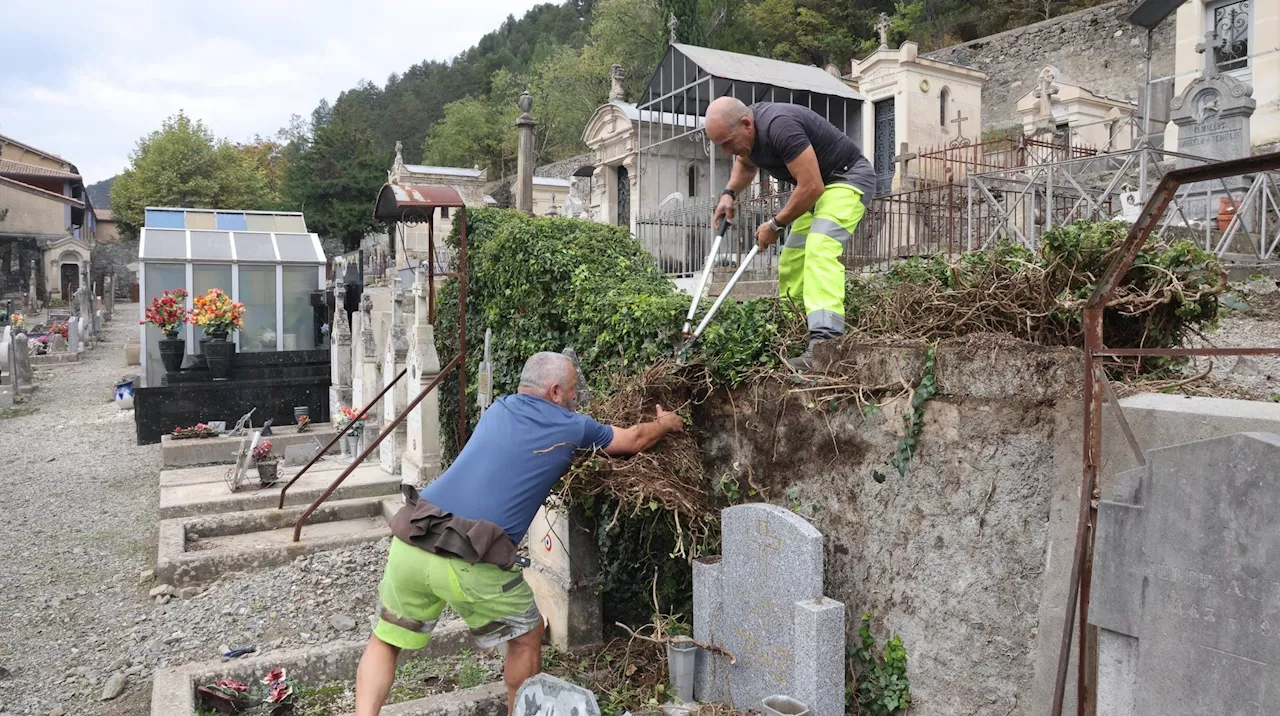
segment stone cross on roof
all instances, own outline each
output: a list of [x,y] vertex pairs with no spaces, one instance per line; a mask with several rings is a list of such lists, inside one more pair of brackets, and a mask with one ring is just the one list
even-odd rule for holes
[[888,32],[890,25],[890,19],[888,15],[882,12],[874,28],[878,32],[880,39],[880,47],[884,48],[888,48]]
[[1046,66],[1039,74],[1037,78],[1037,87],[1034,91],[1034,96],[1040,100],[1037,104],[1037,117],[1046,117],[1052,115],[1052,96],[1058,94],[1059,89],[1054,83],[1056,78],[1053,69]]
[[1227,38],[1217,36],[1216,28],[1211,28],[1205,35],[1204,41],[1196,44],[1195,51],[1204,55],[1204,65],[1202,71],[1202,78],[1207,79],[1219,75],[1215,51],[1227,46]]

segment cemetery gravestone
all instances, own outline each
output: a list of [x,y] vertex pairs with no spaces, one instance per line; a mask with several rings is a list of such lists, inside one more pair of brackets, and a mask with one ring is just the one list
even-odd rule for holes
[[719,562],[699,561],[694,566],[694,637],[698,642],[720,646],[735,656],[736,663],[704,651],[699,656],[695,681],[695,697],[700,701],[726,702],[740,710],[759,710],[762,699],[774,695],[787,695],[806,703],[814,716],[842,716],[844,712],[844,605],[823,596],[823,535],[795,513],[774,505],[758,503],[729,507],[722,511],[723,556]]
[[[439,474],[442,450],[440,443],[439,404],[439,390],[437,386],[411,410],[407,420],[406,436],[407,441],[401,462],[402,484],[419,490]],[[415,303],[414,322],[408,345],[408,368],[406,397],[411,400],[421,394],[439,374],[441,366],[435,346],[433,328],[429,320],[429,279],[424,265],[419,263],[413,293]]]
[[[383,351],[383,386],[388,386],[405,369],[408,350],[408,338],[403,317],[403,298],[398,279],[392,285],[392,317]],[[407,425],[402,422],[379,443],[379,458],[382,469],[388,474],[399,474],[407,435]],[[382,431],[387,430],[408,403],[407,379],[402,379],[383,396]]]
[[1280,712],[1280,689],[1275,688],[1280,664],[1280,565],[1274,558],[1280,551],[1280,522],[1274,518],[1280,508],[1280,436],[1248,432],[1151,451],[1148,466],[1117,477],[1117,484],[1132,486],[1114,499],[1100,502],[1089,622],[1099,627],[1098,714],[1264,714]]
[[56,353],[63,353],[67,352],[67,340],[60,334],[54,334],[51,339],[51,352]]
[[304,444],[292,445],[286,446],[284,452],[284,466],[300,466],[305,465],[318,454],[323,447],[318,438],[313,438],[313,442]]
[[597,700],[592,692],[545,673],[540,673],[526,680],[519,689],[516,695],[514,710],[515,716],[597,716],[601,714]]
[[67,350],[73,353],[77,353],[81,352],[79,321],[69,318],[67,322],[68,329]]
[[[1250,119],[1257,105],[1251,85],[1234,77],[1219,73],[1214,51],[1224,42],[1212,29],[1195,49],[1205,57],[1201,75],[1190,83],[1171,103],[1171,119],[1178,127],[1178,152],[1216,160],[1226,160],[1248,156],[1250,152]],[[1178,167],[1197,166],[1202,162],[1179,158]]]
[[25,333],[19,333],[13,341],[12,354],[14,365],[14,388],[15,396],[30,392],[34,389],[34,378],[30,355],[30,348],[28,339]]

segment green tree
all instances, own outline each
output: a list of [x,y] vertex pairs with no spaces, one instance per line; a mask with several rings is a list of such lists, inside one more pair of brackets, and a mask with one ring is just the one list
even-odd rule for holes
[[275,209],[279,202],[279,195],[274,193],[266,165],[257,161],[255,151],[247,151],[223,139],[218,139],[201,121],[192,119],[180,111],[164,121],[161,128],[141,139],[130,156],[130,165],[112,185],[111,204],[123,233],[130,238],[136,238],[144,220],[145,206],[164,206],[200,208]]
[[477,165],[488,168],[490,179],[504,174],[516,152],[517,139],[514,124],[518,111],[514,103],[500,103],[484,99],[468,97],[445,105],[444,118],[429,129],[422,148],[423,160],[430,164],[443,166],[470,167]]
[[702,22],[698,0],[660,0],[661,17],[668,21],[671,17],[675,17],[676,25],[675,30],[677,42],[692,45],[703,46],[707,45],[706,29]]
[[288,163],[284,172],[283,191],[290,208],[304,213],[309,228],[322,236],[339,239],[348,250],[356,248],[364,236],[379,227],[372,217],[373,205],[391,159],[390,152],[377,151],[365,112],[356,103],[344,103],[340,97],[323,125],[315,126],[310,136],[294,138],[287,152],[296,152],[296,159]]
[[580,50],[568,47],[558,48],[530,71],[527,85],[534,99],[534,115],[538,121],[538,158],[540,162],[554,161],[587,151],[581,140],[582,131],[595,110],[608,99],[610,65],[597,45],[592,44]]

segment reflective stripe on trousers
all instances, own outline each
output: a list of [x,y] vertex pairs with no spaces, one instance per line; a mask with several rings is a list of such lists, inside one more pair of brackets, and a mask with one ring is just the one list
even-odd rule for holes
[[835,183],[828,185],[812,210],[794,221],[784,242],[779,261],[779,294],[802,303],[808,319],[809,332],[812,338],[831,338],[844,333],[845,269],[839,258],[866,212],[861,191],[849,184]]

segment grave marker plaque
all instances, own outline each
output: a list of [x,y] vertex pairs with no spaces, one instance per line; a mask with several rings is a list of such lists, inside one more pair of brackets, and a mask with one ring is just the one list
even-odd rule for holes
[[1148,466],[1119,477],[1117,482],[1136,486],[1127,494],[1100,502],[1089,622],[1099,627],[1098,714],[1268,714],[1280,712],[1280,561],[1280,519],[1280,435],[1245,433],[1150,451]]
[[723,557],[719,563],[697,562],[694,569],[694,639],[723,647],[733,654],[737,662],[731,665],[726,658],[703,652],[699,657],[694,694],[698,700],[725,702],[740,710],[759,710],[762,699],[774,695],[789,695],[807,704],[814,716],[841,716],[844,712],[844,604],[823,597],[823,538],[816,528],[789,510],[771,504],[748,504],[726,508],[722,513]]

